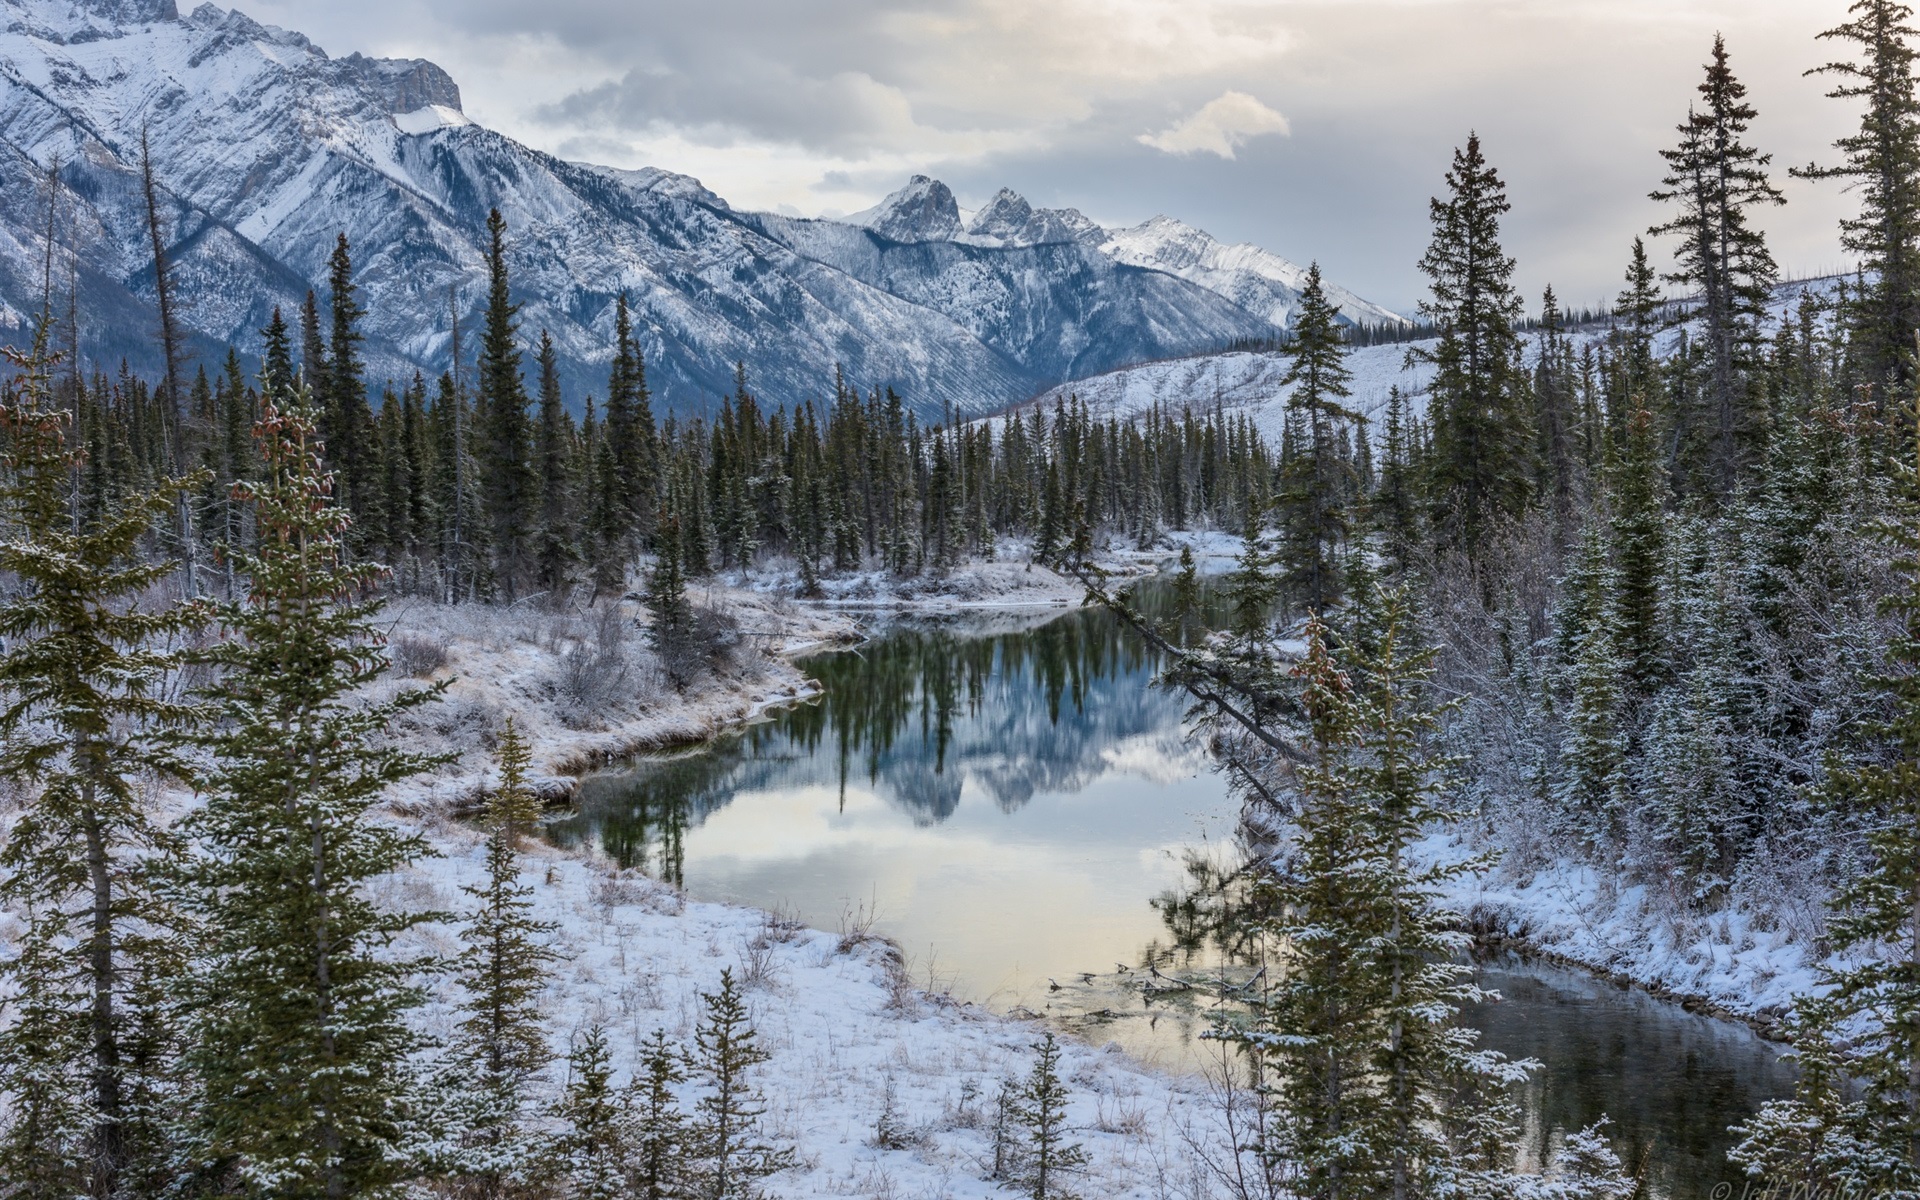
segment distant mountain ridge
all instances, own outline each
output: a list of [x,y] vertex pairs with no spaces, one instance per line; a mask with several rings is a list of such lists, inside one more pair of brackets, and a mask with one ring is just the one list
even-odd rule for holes
[[[1226,247],[1176,221],[1108,232],[1073,209],[1038,209],[1007,189],[965,220],[946,185],[921,177],[861,216],[831,223],[738,211],[693,179],[656,168],[625,170],[560,161],[470,121],[455,81],[430,61],[331,57],[305,37],[205,3],[182,17],[172,0],[0,0],[0,329],[24,329],[45,292],[48,167],[61,164],[54,232],[62,308],[69,278],[77,288],[83,358],[111,372],[122,358],[151,371],[154,288],[139,171],[144,134],[160,186],[181,315],[197,358],[208,364],[229,343],[251,350],[274,305],[291,312],[310,287],[323,292],[327,258],[340,231],[352,242],[374,378],[398,378],[448,366],[452,311],[472,330],[485,285],[484,216],[497,206],[510,222],[510,263],[525,336],[551,332],[572,398],[604,388],[615,297],[629,295],[653,386],[666,405],[695,410],[731,388],[733,362],[745,361],[757,392],[774,404],[821,397],[837,364],[861,387],[892,386],[923,412],[991,409],[1114,367],[1270,336],[1287,322],[1293,265],[1252,247]],[[1356,322],[1397,318],[1342,293],[1342,312]]]

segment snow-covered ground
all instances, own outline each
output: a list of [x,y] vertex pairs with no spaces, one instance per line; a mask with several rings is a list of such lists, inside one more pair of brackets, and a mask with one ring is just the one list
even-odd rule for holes
[[[1077,580],[1033,561],[1030,541],[1003,537],[991,559],[973,559],[949,569],[901,577],[884,570],[868,570],[821,577],[819,598],[803,600],[800,572],[790,561],[774,560],[748,571],[722,572],[717,581],[732,594],[792,598],[794,610],[828,613],[867,610],[922,612],[1068,606],[1082,603],[1087,591]],[[1163,532],[1150,546],[1140,547],[1118,536],[1095,548],[1094,557],[1100,567],[1114,577],[1141,577],[1172,568],[1182,548],[1190,549],[1202,570],[1215,569],[1241,552],[1242,540],[1237,535],[1213,530]]]
[[[1819,990],[1819,968],[1826,960],[1818,944],[1823,898],[1801,880],[1796,900],[1777,895],[1765,901],[1737,889],[1719,911],[1705,912],[1641,884],[1624,884],[1618,873],[1565,858],[1539,865],[1522,865],[1517,858],[1495,864],[1488,872],[1455,879],[1446,894],[1450,905],[1466,916],[1476,935],[1493,944],[1533,951],[1713,1012],[1746,1020],[1765,1033],[1778,1035],[1796,996]],[[1456,859],[1485,850],[1450,836],[1434,836],[1425,846],[1426,853],[1440,860]]]
[[[749,983],[750,1005],[771,1060],[756,1073],[768,1096],[768,1131],[798,1149],[799,1167],[769,1181],[774,1196],[985,1197],[1007,1194],[989,1179],[993,1104],[1003,1080],[1025,1076],[1044,1027],[929,992],[909,977],[899,949],[863,931],[863,913],[850,913],[839,931],[809,930],[755,909],[691,902],[669,886],[585,852],[528,846],[524,869],[542,919],[556,923],[560,960],[543,1005],[556,1056],[585,1028],[604,1025],[621,1079],[655,1028],[688,1045],[701,1010],[699,994],[714,990],[724,967]],[[603,757],[703,736],[806,694],[808,684],[784,656],[852,635],[845,613],[797,606],[767,594],[729,588],[712,596],[764,637],[768,651],[680,696],[663,685],[631,619],[615,624],[626,676],[586,706],[567,684],[567,655],[598,652],[603,626],[591,617],[477,607],[408,606],[394,610],[392,642],[444,647],[445,663],[419,677],[455,679],[443,704],[429,706],[402,735],[412,748],[455,753],[455,764],[395,796],[393,816],[423,831],[438,856],[386,882],[391,900],[411,908],[460,912],[472,903],[459,889],[483,875],[483,841],[456,813],[493,780],[490,745],[508,715],[533,744],[536,771],[552,775]],[[1073,1092],[1069,1120],[1091,1161],[1075,1188],[1083,1195],[1159,1198],[1196,1195],[1193,1139],[1217,1154],[1220,1140],[1205,1080],[1153,1071],[1119,1050],[1064,1042],[1061,1073]],[[440,994],[425,1014],[430,1033],[448,1034],[457,1018],[450,994]],[[415,933],[416,949],[453,953],[455,929],[434,926]],[[876,1145],[876,1125],[891,1105],[895,1149]],[[396,670],[382,690],[409,685]]]
[[[699,994],[715,990],[723,968],[747,981],[750,1010],[771,1060],[754,1073],[767,1098],[767,1131],[798,1150],[799,1167],[770,1179],[767,1191],[781,1197],[961,1198],[1008,1195],[985,1177],[992,1163],[991,1117],[1002,1080],[1026,1077],[1042,1027],[928,993],[906,977],[898,949],[860,933],[856,915],[843,933],[801,929],[770,914],[737,907],[690,902],[663,883],[572,853],[534,846],[524,861],[541,918],[557,924],[560,961],[542,1006],[557,1056],[565,1054],[569,1040],[593,1025],[604,1026],[622,1080],[655,1028],[688,1045],[701,1011]],[[1061,1073],[1072,1092],[1068,1121],[1091,1158],[1086,1174],[1072,1182],[1082,1196],[1156,1198],[1191,1196],[1196,1167],[1188,1137],[1219,1151],[1205,1081],[1151,1071],[1112,1048],[1063,1042]],[[447,819],[433,818],[426,830],[440,857],[391,882],[396,898],[410,906],[458,911],[471,904],[458,887],[480,880],[485,866],[479,834]],[[442,997],[426,1015],[431,1032],[449,1034],[458,1016]],[[448,929],[418,935],[441,954],[456,950]],[[876,1145],[876,1128],[890,1107],[895,1149]]]

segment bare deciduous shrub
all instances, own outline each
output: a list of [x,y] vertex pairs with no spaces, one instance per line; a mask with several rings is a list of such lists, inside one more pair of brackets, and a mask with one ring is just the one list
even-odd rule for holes
[[740,957],[740,977],[743,988],[754,989],[770,986],[775,981],[777,970],[775,943],[762,932],[743,941]]
[[393,672],[405,678],[426,678],[448,664],[450,641],[442,634],[402,632],[389,643],[388,650]]
[[872,932],[878,913],[877,902],[871,899],[867,901],[848,901],[844,904],[839,924],[838,952],[844,954],[850,953],[871,941],[885,941],[883,937]]
[[736,667],[744,658],[747,639],[738,619],[731,611],[714,604],[699,604],[693,608],[689,619],[679,629],[663,632],[654,638],[655,652],[668,677],[680,688],[703,676],[723,673]]
[[629,677],[625,619],[618,605],[606,605],[581,622],[576,622],[559,637],[555,685],[564,702],[561,715],[570,723],[595,719],[597,712],[626,692]]

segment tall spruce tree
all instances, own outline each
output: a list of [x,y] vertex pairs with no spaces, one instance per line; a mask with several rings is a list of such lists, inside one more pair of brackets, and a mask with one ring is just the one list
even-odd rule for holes
[[1701,348],[1706,359],[1699,413],[1681,412],[1683,440],[1691,437],[1704,484],[1722,498],[1731,493],[1763,430],[1750,375],[1760,340],[1761,324],[1778,270],[1752,215],[1756,207],[1786,202],[1766,173],[1771,158],[1742,141],[1757,113],[1746,100],[1746,89],[1731,71],[1724,39],[1716,35],[1704,82],[1699,85],[1701,102],[1680,126],[1680,145],[1660,151],[1670,170],[1652,199],[1678,205],[1678,213],[1649,232],[1678,235],[1677,266],[1669,280],[1697,289]]
[[187,900],[202,929],[191,984],[190,1062],[197,1085],[188,1158],[247,1194],[332,1200],[385,1194],[415,1173],[413,1141],[419,1086],[409,1060],[418,1043],[406,1015],[422,999],[415,975],[425,964],[391,953],[392,937],[432,916],[377,903],[367,884],[428,854],[424,841],[376,818],[372,810],[386,789],[435,765],[436,760],[391,748],[385,740],[394,718],[437,697],[437,689],[410,689],[371,705],[354,695],[389,667],[374,620],[379,603],[361,598],[378,578],[376,567],[347,563],[342,542],[350,519],[332,500],[332,480],[321,464],[313,408],[301,387],[288,407],[267,403],[257,428],[261,474],[242,488],[254,511],[258,547],[240,558],[249,594],[221,614],[232,636],[207,655],[219,674],[207,693],[220,729],[202,739],[213,760],[203,784],[204,803],[186,822],[198,849],[188,868]]
[[1282,474],[1280,507],[1282,582],[1289,599],[1316,613],[1327,611],[1343,595],[1339,564],[1351,522],[1346,501],[1355,483],[1349,457],[1340,452],[1339,443],[1359,418],[1340,402],[1350,395],[1351,373],[1346,364],[1347,345],[1337,322],[1338,308],[1328,299],[1317,262],[1311,265],[1293,320],[1288,367],[1280,386],[1290,389],[1285,406],[1301,435]]
[[1439,339],[1431,349],[1409,352],[1432,363],[1436,371],[1430,390],[1431,449],[1427,465],[1434,534],[1450,549],[1477,556],[1487,534],[1523,511],[1530,497],[1534,440],[1514,324],[1523,306],[1511,282],[1516,263],[1501,248],[1499,221],[1510,209],[1503,180],[1485,159],[1476,133],[1456,155],[1446,177],[1448,196],[1430,201],[1433,236],[1419,267],[1429,280],[1431,296],[1420,309],[1438,327]]
[[537,438],[534,450],[541,500],[535,552],[536,583],[559,601],[568,589],[574,564],[578,561],[578,532],[574,494],[574,432],[561,395],[556,352],[549,333],[542,330],[537,360],[540,372]]
[[481,424],[481,485],[494,559],[494,579],[509,601],[531,587],[536,573],[535,534],[540,512],[539,483],[531,457],[532,443],[517,335],[517,306],[511,302],[506,252],[506,222],[497,209],[489,213],[489,286],[479,369],[478,405]]
[[177,843],[153,810],[144,776],[181,779],[190,773],[173,750],[173,736],[199,722],[202,710],[174,699],[173,675],[185,663],[178,642],[209,617],[202,604],[152,604],[147,594],[176,564],[142,556],[141,547],[196,481],[174,477],[125,495],[91,518],[74,513],[68,500],[79,455],[70,447],[71,412],[53,407],[44,321],[31,354],[11,356],[21,373],[0,408],[0,503],[5,505],[0,565],[14,581],[0,609],[0,682],[8,695],[0,714],[0,776],[28,798],[0,853],[0,898],[25,914],[22,952],[0,965],[14,1020],[0,1031],[0,1092],[10,1112],[0,1147],[0,1173],[20,1196],[119,1196],[134,1152],[128,1131],[152,1114],[136,1113],[129,1097],[146,1083],[126,1044],[136,1018],[133,981],[166,954],[176,930],[171,908],[160,899],[153,872],[177,852]]
[[358,348],[365,340],[358,327],[365,310],[358,301],[349,244],[343,232],[329,258],[330,330],[325,392],[315,392],[321,410],[320,435],[328,464],[335,474],[335,500],[357,518],[349,537],[358,547],[378,543],[380,518],[376,483],[372,461],[374,446],[364,369]]
[[1869,282],[1850,296],[1851,353],[1866,381],[1879,385],[1881,403],[1910,389],[1914,374],[1912,332],[1920,326],[1920,96],[1916,96],[1913,9],[1901,0],[1857,0],[1848,7],[1851,19],[1818,35],[1821,39],[1854,43],[1857,59],[1831,61],[1808,72],[1838,77],[1830,98],[1865,101],[1858,130],[1835,141],[1842,161],[1829,166],[1810,165],[1792,172],[1806,179],[1843,179],[1859,192],[1860,213],[1841,222],[1842,247],[1857,255]]

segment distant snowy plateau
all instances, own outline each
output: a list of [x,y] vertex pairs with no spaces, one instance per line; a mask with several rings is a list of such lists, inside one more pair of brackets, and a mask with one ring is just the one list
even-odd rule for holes
[[[655,168],[631,171],[560,161],[468,120],[455,82],[432,62],[331,57],[304,37],[207,4],[182,17],[172,0],[0,0],[0,333],[14,338],[40,308],[50,261],[58,305],[77,289],[84,358],[113,371],[124,356],[138,369],[153,368],[154,283],[140,173],[142,132],[148,137],[183,320],[204,363],[232,344],[251,351],[274,305],[290,309],[322,282],[336,233],[350,238],[367,318],[367,355],[376,380],[448,365],[451,296],[472,323],[483,293],[486,211],[497,206],[511,222],[511,267],[525,333],[552,332],[572,397],[603,388],[616,294],[633,302],[655,390],[677,407],[697,409],[730,388],[733,362],[746,361],[761,396],[776,403],[823,395],[838,364],[862,387],[894,386],[921,411],[992,409],[1118,367],[1272,337],[1289,323],[1303,270],[1250,244],[1230,246],[1165,216],[1131,229],[1105,230],[1076,211],[1037,209],[1007,190],[976,213],[963,213],[946,185],[920,176],[870,211],[834,222],[737,211],[694,179]],[[1395,321],[1396,315],[1336,288],[1344,318],[1363,325]],[[48,166],[60,163],[60,200],[49,223]]]

